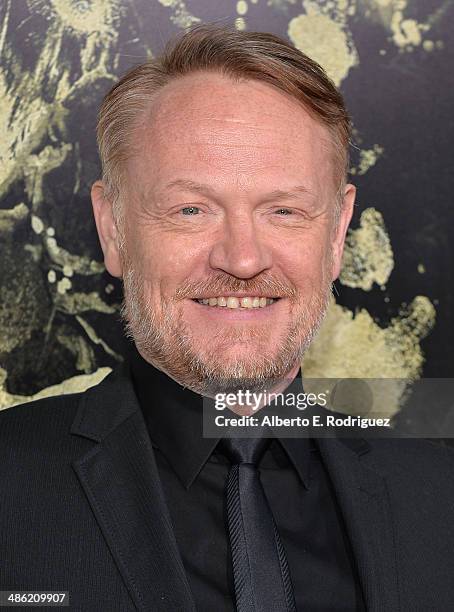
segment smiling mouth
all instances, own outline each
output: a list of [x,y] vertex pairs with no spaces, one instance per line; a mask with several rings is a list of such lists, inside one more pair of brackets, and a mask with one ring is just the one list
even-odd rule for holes
[[198,299],[193,299],[193,301],[205,306],[219,308],[219,307],[243,310],[260,308],[264,308],[271,305],[282,298],[273,298],[252,296],[242,297],[240,298],[232,296],[224,297],[219,297]]

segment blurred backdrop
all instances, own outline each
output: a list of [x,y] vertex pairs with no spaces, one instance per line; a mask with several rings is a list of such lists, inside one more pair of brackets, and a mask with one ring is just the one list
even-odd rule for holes
[[105,271],[92,214],[89,192],[92,182],[101,176],[95,140],[96,115],[102,98],[119,76],[132,66],[158,54],[168,39],[192,24],[215,21],[241,29],[270,31],[288,39],[297,47],[320,63],[343,92],[354,123],[351,178],[358,188],[357,206],[349,234],[342,272],[328,316],[303,365],[304,376],[413,378],[454,376],[453,282],[454,182],[452,165],[454,130],[454,1],[450,0],[124,0],[2,0],[0,7],[0,408],[45,394],[71,393],[96,383],[123,359],[126,350],[119,314],[122,296],[121,284]]

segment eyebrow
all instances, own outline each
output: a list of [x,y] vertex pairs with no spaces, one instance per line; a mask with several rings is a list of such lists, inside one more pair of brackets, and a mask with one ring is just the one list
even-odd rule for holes
[[[262,200],[267,201],[294,200],[298,199],[303,195],[314,195],[310,189],[303,185],[298,185],[288,190],[274,190],[266,194]],[[175,187],[184,189],[210,197],[215,195],[216,193],[214,189],[208,185],[185,179],[176,179],[166,184],[164,189],[170,189]]]

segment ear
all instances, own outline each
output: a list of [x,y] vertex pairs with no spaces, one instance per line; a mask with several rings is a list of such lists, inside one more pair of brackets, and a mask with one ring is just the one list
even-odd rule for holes
[[332,246],[333,259],[332,280],[333,281],[337,279],[340,273],[342,262],[342,258],[347,230],[350,223],[353,212],[356,193],[356,187],[351,184],[347,184],[345,188],[343,200],[338,225],[335,231]]
[[104,256],[104,261],[106,269],[113,277],[122,278],[122,272],[121,261],[117,241],[117,228],[113,217],[112,206],[111,202],[104,195],[105,191],[103,181],[97,181],[92,185],[91,192],[91,197],[93,210],[99,239]]

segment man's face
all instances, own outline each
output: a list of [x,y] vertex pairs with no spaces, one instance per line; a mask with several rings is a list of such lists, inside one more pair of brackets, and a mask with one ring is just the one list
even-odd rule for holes
[[[332,146],[327,130],[307,114],[296,101],[268,85],[252,81],[235,82],[218,74],[200,73],[174,81],[161,90],[134,135],[137,151],[127,164],[128,185],[125,206],[124,246],[118,254],[106,257],[106,268],[114,274],[121,267],[124,285],[123,316],[142,356],[185,386],[205,395],[245,388],[269,388],[278,381],[296,374],[301,358],[323,318],[330,298],[332,280],[338,276],[342,246],[354,199],[354,189],[351,185],[337,232],[334,227],[335,185],[333,175]],[[217,305],[204,304],[197,300],[209,299]],[[238,303],[256,308],[235,308]],[[241,303],[241,297],[252,298]]]

